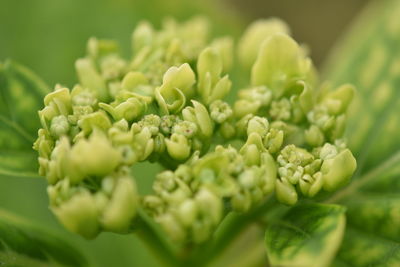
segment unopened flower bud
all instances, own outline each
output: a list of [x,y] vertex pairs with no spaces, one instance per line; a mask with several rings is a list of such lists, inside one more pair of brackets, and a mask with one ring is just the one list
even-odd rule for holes
[[285,179],[280,179],[276,180],[276,194],[278,201],[279,201],[284,204],[290,205],[294,205],[297,201],[298,197],[296,191],[294,187],[290,182]]
[[323,186],[324,190],[328,191],[332,191],[345,184],[346,184],[353,174],[356,168],[356,161],[350,150],[346,149],[333,157],[327,157],[323,162],[321,168],[323,182]]
[[289,29],[287,25],[282,21],[274,18],[272,19],[258,20],[249,25],[240,40],[238,46],[238,53],[240,62],[246,68],[250,69],[257,57],[260,48],[263,41],[271,36],[276,33],[284,33],[289,34]]
[[91,60],[86,58],[83,58],[76,61],[75,66],[81,85],[85,88],[89,89],[96,94],[101,102],[107,102],[109,99],[109,95],[105,81],[97,71]]
[[211,119],[209,114],[207,110],[204,106],[204,105],[199,102],[192,100],[193,107],[186,107],[182,112],[183,118],[188,121],[195,122],[198,127],[200,131],[201,136],[208,138],[212,135],[213,131],[213,127]]
[[178,134],[172,134],[170,138],[165,140],[166,147],[169,155],[173,158],[177,160],[183,160],[189,157],[190,155],[190,146],[187,139],[184,135]]

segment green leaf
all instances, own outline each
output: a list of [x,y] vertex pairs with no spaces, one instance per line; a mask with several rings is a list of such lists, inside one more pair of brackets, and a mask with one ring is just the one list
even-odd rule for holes
[[331,199],[332,202],[339,202],[347,207],[347,226],[343,244],[339,252],[335,266],[398,266],[400,263],[400,161],[400,152],[380,166],[357,180],[344,190],[340,192]]
[[43,105],[43,98],[49,91],[48,87],[34,74],[26,68],[12,61],[8,61],[0,66],[0,175],[15,176],[37,176],[37,165],[36,154],[32,149],[32,145],[37,135],[40,124],[37,112]]
[[272,224],[267,228],[265,241],[266,243],[269,260],[272,266],[285,266],[298,267],[302,266],[307,267],[328,266],[335,254],[340,244],[344,232],[345,224],[344,208],[337,205],[309,204],[301,204],[291,209],[283,216],[282,220]]
[[336,85],[347,83],[353,83],[358,91],[349,111],[349,119],[347,131],[347,136],[350,148],[355,154],[359,168],[359,173],[363,173],[383,162],[400,149],[400,143],[397,139],[400,135],[400,48],[400,20],[398,16],[400,12],[400,1],[392,0],[374,0],[366,9],[331,55],[325,73],[325,77]]
[[347,135],[351,149],[355,152],[359,168],[356,179],[347,187],[335,194],[328,202],[333,203],[339,203],[347,207],[347,225],[345,237],[333,266],[400,266],[400,144],[399,140],[400,132],[400,49],[400,21],[398,17],[400,10],[400,2],[392,0],[376,0],[371,3],[362,14],[330,59],[326,73],[327,78],[337,84],[345,82],[352,82],[358,89],[355,100],[349,112],[349,124]]
[[89,266],[84,257],[72,246],[55,235],[46,230],[34,226],[30,223],[24,221],[20,218],[3,210],[0,210],[0,266],[27,267],[37,267],[70,266],[78,267],[83,266]]

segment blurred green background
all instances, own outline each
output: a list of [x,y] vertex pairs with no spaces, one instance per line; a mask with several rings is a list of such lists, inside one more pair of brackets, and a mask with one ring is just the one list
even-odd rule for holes
[[[197,14],[207,15],[211,20],[215,35],[232,34],[237,37],[247,24],[255,19],[273,16],[283,18],[291,27],[294,37],[300,42],[308,44],[317,65],[321,65],[330,48],[350,23],[354,16],[368,1],[360,0],[344,0],[330,1],[308,0],[297,1],[289,0],[278,1],[246,0],[204,0],[200,1],[170,0],[54,0],[0,0],[0,61],[11,58],[29,67],[47,82],[52,88],[57,82],[71,87],[76,81],[74,70],[74,60],[84,55],[87,39],[92,36],[119,40],[124,54],[129,57],[131,32],[139,20],[149,20],[158,26],[164,17],[170,16],[183,20]],[[78,247],[82,248],[93,266],[157,266],[157,262],[147,249],[133,236],[122,236],[111,234],[101,234],[95,241],[88,241],[67,232],[58,223],[48,209],[45,188],[45,180],[35,179],[0,177],[0,207],[10,210],[55,231],[59,232]],[[135,172],[141,186],[148,189],[154,174],[158,168],[148,167]]]

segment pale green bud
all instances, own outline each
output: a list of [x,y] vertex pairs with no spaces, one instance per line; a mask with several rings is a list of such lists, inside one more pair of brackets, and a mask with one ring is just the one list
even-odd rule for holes
[[251,114],[247,114],[238,121],[237,120],[236,126],[237,132],[239,136],[246,136],[247,134],[247,128],[249,120],[255,115]]
[[186,98],[183,92],[177,88],[171,87],[168,86],[163,84],[161,87],[157,87],[155,90],[155,98],[158,104],[162,114],[166,114],[166,115],[171,113],[174,114],[180,112],[185,105],[186,101]]
[[216,49],[209,47],[202,51],[197,62],[197,70],[199,78],[198,87],[198,91],[202,98],[207,105],[216,100],[221,99],[226,96],[229,92],[231,87],[231,82],[226,74],[223,78],[219,78],[222,72],[222,60],[220,55]]
[[142,128],[147,127],[153,136],[157,135],[159,133],[159,129],[161,122],[161,118],[157,115],[151,114],[147,114],[149,115],[145,115],[142,120],[141,119],[138,123]]
[[198,126],[199,132],[202,136],[207,138],[211,137],[211,136],[213,132],[213,127],[211,119],[209,114],[207,110],[204,105],[199,102],[192,100],[193,107],[186,107],[182,112],[182,113],[184,120],[194,122]]
[[249,191],[241,191],[241,192],[236,194],[231,198],[230,202],[233,210],[240,212],[244,212],[248,211],[251,207],[252,202],[251,195]]
[[325,139],[323,134],[320,129],[316,126],[315,125],[311,125],[310,128],[305,131],[305,139],[307,143],[311,146],[316,147],[320,146],[324,143]]
[[111,122],[111,121],[103,111],[99,111],[83,116],[82,117],[78,122],[79,127],[80,127],[85,135],[87,135],[91,133],[95,129],[100,129],[105,131],[112,127]]
[[194,136],[196,134],[197,130],[197,126],[195,123],[188,121],[183,121],[176,123],[173,127],[172,133],[174,134],[174,133],[178,134],[183,135],[188,138],[190,138]]
[[71,92],[71,96],[73,105],[76,106],[89,106],[94,107],[97,102],[96,96],[95,96],[93,92],[87,89],[85,89],[81,86],[80,85],[76,85]]
[[299,103],[301,108],[304,113],[305,114],[306,114],[311,110],[314,105],[313,93],[309,86],[303,81],[298,81],[297,84],[304,88],[299,96]]
[[345,130],[346,122],[346,115],[344,114],[337,116],[335,120],[335,123],[331,131],[329,137],[331,142],[332,141],[338,139],[342,137]]
[[51,120],[54,116],[62,115],[66,116],[70,114],[72,110],[71,103],[71,96],[69,90],[66,88],[60,88],[50,93],[45,96],[44,101],[45,108],[39,111],[39,115],[43,128],[47,129],[47,122]]
[[233,113],[232,109],[231,108],[228,103],[224,102],[220,100],[215,100],[217,101],[212,102],[210,106],[210,115],[212,119],[216,122],[220,124],[224,122],[228,119],[230,118]]
[[233,44],[233,39],[229,37],[221,37],[223,38],[218,38],[214,40],[211,44],[211,47],[215,48],[217,50],[221,57],[223,65],[222,70],[225,73],[229,71],[233,63],[233,48],[234,42]]
[[354,87],[352,85],[346,84],[333,91],[328,93],[325,97],[322,103],[322,104],[326,106],[328,110],[330,115],[336,115],[344,113],[351,102],[353,98],[355,91]]
[[134,125],[133,123],[131,130],[131,131],[133,135],[132,147],[133,147],[135,153],[136,161],[142,161],[149,157],[150,155],[154,150],[154,141],[152,138],[152,134],[148,126],[141,129],[135,129]]
[[70,127],[69,123],[67,119],[64,115],[60,115],[53,118],[51,121],[50,131],[53,136],[57,138],[67,134],[70,128]]
[[127,62],[117,55],[113,54],[114,55],[109,55],[105,57],[100,60],[100,65],[101,75],[104,79],[108,80],[117,79],[121,77],[124,73],[127,67]]
[[286,98],[282,98],[281,100],[272,102],[271,107],[269,111],[270,116],[275,120],[286,120],[284,121],[290,120],[291,116],[292,116],[291,112],[292,108],[290,101]]
[[180,165],[179,165],[177,169],[175,170],[175,174],[177,178],[182,180],[183,182],[187,183],[191,182],[193,178],[192,173],[192,168],[187,165],[185,165],[189,163],[184,164]]
[[276,194],[278,201],[284,204],[290,205],[294,205],[297,202],[298,198],[295,188],[290,182],[283,178],[284,179],[280,179],[276,180]]
[[116,41],[112,40],[102,39],[100,40],[94,37],[92,37],[88,40],[87,47],[87,52],[90,57],[94,59],[100,58],[105,56],[108,55],[117,53],[119,49],[118,44]]
[[105,102],[109,101],[109,95],[108,90],[106,84],[104,80],[98,72],[90,59],[84,58],[76,60],[75,66],[79,79],[81,85],[85,88],[89,89],[97,95],[100,101]]
[[183,160],[189,157],[190,155],[191,148],[186,137],[184,135],[173,133],[170,138],[166,139],[165,140],[166,147],[169,155],[173,158],[177,160]]
[[254,103],[259,103],[256,105],[259,105],[263,107],[267,107],[271,103],[272,97],[272,91],[266,87],[264,86],[258,86],[256,87],[249,88],[247,89],[243,89],[238,92],[238,96],[240,99],[244,99]]
[[291,78],[295,78],[299,80],[304,79],[307,81],[309,80],[313,70],[312,64],[310,59],[304,56],[304,53],[298,45],[292,38],[285,34],[281,34],[277,33],[266,39],[261,46],[257,59],[251,71],[251,84],[256,86],[259,85],[264,85],[273,90],[275,96],[281,96],[284,92],[287,84]]
[[321,149],[319,153],[319,157],[323,160],[330,159],[334,158],[338,153],[338,150],[336,146],[329,143],[326,143]]
[[224,139],[228,140],[234,137],[236,133],[236,130],[232,124],[228,122],[225,122],[220,125],[219,131],[221,135]]
[[195,200],[197,204],[199,209],[202,213],[207,215],[210,219],[213,225],[217,225],[221,220],[223,211],[223,205],[222,201],[219,197],[209,190],[205,188],[201,188],[197,193],[195,196]]
[[324,132],[328,131],[334,126],[335,122],[335,117],[331,115],[329,115],[326,107],[324,106],[317,106],[307,114],[307,119],[313,124],[314,124],[320,128]]
[[181,67],[176,67],[174,66],[168,69],[163,78],[163,86],[168,86],[172,88],[177,88],[181,91],[182,91],[185,96],[189,98],[194,95],[194,89],[193,91],[192,87],[195,82],[195,75],[189,64],[185,63],[180,66]]
[[264,145],[268,150],[271,153],[277,153],[280,149],[283,143],[284,139],[284,133],[282,130],[274,129],[276,128],[271,128],[270,130],[264,138],[263,141]]
[[209,181],[214,182],[214,178],[219,176],[220,172],[224,171],[224,170],[228,165],[229,161],[228,156],[222,153],[210,153],[201,158],[197,161],[195,163],[193,167],[193,176],[198,177],[204,181]]
[[179,205],[181,203],[192,196],[192,192],[189,187],[189,186],[184,183],[181,180],[177,179],[175,180],[178,186],[177,189],[172,191],[173,192],[164,191],[160,193],[161,198],[165,201],[167,202],[170,207]]
[[257,114],[258,111],[260,107],[260,103],[258,102],[252,102],[248,100],[242,99],[240,99],[234,103],[234,108],[233,106],[235,117],[240,118],[250,114],[254,115]]
[[166,149],[165,141],[165,137],[160,133],[154,137],[154,153],[158,153],[156,154],[161,155]]
[[185,55],[184,46],[181,40],[177,39],[172,39],[167,48],[165,52],[165,62],[169,65],[177,65],[181,64],[181,62],[185,61],[186,57]]
[[[101,132],[96,131],[87,139],[80,139],[77,143],[72,146],[69,159],[70,163],[70,168],[67,175],[71,182],[77,183],[87,176],[104,176],[112,172],[117,167],[121,160],[121,155],[117,150],[113,148],[107,137]],[[82,164],[83,161],[86,164]]]
[[313,175],[308,174],[304,174],[299,181],[299,186],[300,190],[304,196],[312,197],[316,195],[319,192],[323,185],[322,172],[318,172]]
[[280,154],[277,159],[279,164],[282,166],[284,166],[289,163],[295,164],[297,166],[304,166],[311,163],[314,159],[313,155],[303,148],[297,147],[295,145],[291,144],[286,146],[281,150]]
[[[212,85],[216,83],[220,76],[222,72],[222,60],[220,55],[216,49],[211,47],[206,47],[200,54],[197,63],[197,71],[199,78],[199,89],[201,90]],[[208,86],[205,84],[210,82],[210,85]]]
[[144,197],[142,202],[141,203],[145,210],[155,217],[165,212],[164,205],[164,203],[162,199],[156,196],[150,195]]
[[266,151],[266,150],[263,144],[261,136],[257,133],[256,132],[252,132],[248,137],[248,138],[246,142],[240,150],[240,154],[242,154],[244,158],[244,160],[248,166],[255,165],[259,165],[260,163],[261,157],[261,153]]
[[106,230],[114,232],[125,232],[129,230],[129,227],[136,213],[137,208],[138,204],[138,195],[135,184],[131,178],[127,177],[117,178],[117,179],[109,201],[103,210],[101,215],[100,222],[103,228]]
[[249,190],[252,189],[257,186],[258,182],[257,181],[257,176],[259,176],[255,168],[249,168],[251,169],[247,169],[238,176],[238,181],[240,186],[245,189]]
[[323,161],[321,168],[323,182],[323,186],[324,190],[328,191],[332,191],[343,185],[347,183],[353,174],[356,168],[356,161],[354,157],[349,149],[345,149],[338,154],[332,158],[329,157]]
[[266,195],[270,193],[272,193],[275,188],[275,184],[277,176],[277,168],[276,163],[273,157],[267,152],[263,152],[261,155],[261,163],[260,165],[263,172],[261,175],[262,185],[261,190],[262,188],[262,192]]
[[160,194],[165,190],[170,192],[176,189],[178,185],[177,185],[175,177],[175,174],[171,171],[164,171],[158,174],[157,174],[155,182],[153,184],[153,189],[156,193]]
[[181,203],[178,209],[178,215],[179,219],[184,226],[188,228],[193,224],[196,219],[198,215],[198,206],[196,202],[192,199],[188,199]]
[[114,119],[115,120],[119,120],[124,119],[130,122],[138,118],[146,111],[147,107],[146,103],[145,103],[139,99],[134,97],[130,97],[132,98],[129,98],[125,101],[114,106],[108,104],[102,103],[100,103],[99,106],[100,107],[109,113]]
[[45,129],[39,129],[38,134],[38,138],[35,142],[33,146],[34,149],[39,152],[39,157],[49,158],[49,157],[54,146],[54,142],[48,131]]
[[267,132],[268,134],[269,127],[269,123],[267,119],[262,117],[256,116],[253,117],[253,118],[249,120],[247,128],[247,134],[248,136],[252,133],[254,132],[259,134],[262,137],[266,136]]
[[249,25],[243,35],[239,41],[238,48],[238,54],[240,62],[244,67],[250,69],[257,57],[260,48],[263,41],[276,33],[282,33],[289,34],[290,32],[288,26],[282,21],[273,17],[272,19],[268,19],[260,20],[256,21]]
[[210,103],[216,100],[223,99],[230,91],[232,84],[232,83],[229,78],[228,75],[226,75],[220,79],[211,90],[210,95],[209,93],[208,97],[204,96],[203,99],[207,102],[205,103]]
[[49,184],[55,184],[58,180],[63,179],[68,171],[69,166],[68,165],[69,156],[70,150],[70,146],[69,141],[67,137],[60,137],[62,138],[58,141],[51,154],[51,160],[48,165],[48,169],[46,175],[47,180]]
[[145,22],[141,22],[135,29],[132,35],[132,44],[134,53],[138,53],[142,48],[152,45],[155,33],[153,28],[150,23]]
[[161,226],[170,238],[177,242],[182,242],[186,239],[187,235],[187,233],[184,228],[176,217],[169,213],[166,213],[156,218],[156,220]]
[[134,92],[137,87],[141,85],[146,85],[149,83],[149,79],[141,72],[135,71],[130,71],[132,72],[128,72],[124,77],[121,83],[121,88],[129,91]]
[[161,117],[160,129],[163,134],[168,135],[172,133],[172,129],[174,125],[180,121],[179,117],[175,115],[166,115]]
[[91,239],[97,236],[100,230],[100,226],[98,222],[98,217],[99,213],[96,206],[95,200],[92,196],[88,191],[83,191],[75,194],[68,200],[64,202],[57,206],[51,206],[52,210],[57,217],[66,228],[72,232],[79,234],[86,238]]

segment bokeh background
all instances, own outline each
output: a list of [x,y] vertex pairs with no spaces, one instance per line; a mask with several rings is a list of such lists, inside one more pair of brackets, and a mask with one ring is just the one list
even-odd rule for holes
[[[258,18],[279,17],[287,21],[291,28],[293,35],[299,42],[307,44],[312,52],[311,56],[318,67],[322,67],[325,58],[331,48],[359,11],[369,1],[363,0],[338,0],[334,1],[304,0],[299,1],[289,0],[205,0],[199,1],[183,0],[32,0],[0,0],[0,61],[11,58],[33,70],[52,87],[57,83],[72,86],[76,81],[74,70],[74,61],[85,54],[86,41],[89,37],[110,38],[118,40],[125,55],[129,56],[131,32],[140,20],[148,20],[158,26],[166,15],[182,20],[197,14],[202,14],[210,17],[214,30],[213,35],[230,34],[238,37],[247,24]],[[83,250],[92,265],[101,267],[112,266],[157,266],[157,262],[147,249],[133,235],[125,236],[103,233],[96,240],[88,241],[67,232],[58,223],[48,209],[45,188],[45,179],[35,179],[0,177],[0,207],[7,209],[59,233]],[[141,171],[137,168],[135,174],[144,190],[148,190],[157,167],[146,165]]]

